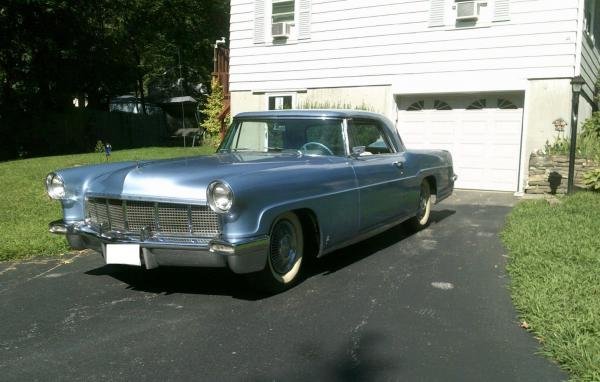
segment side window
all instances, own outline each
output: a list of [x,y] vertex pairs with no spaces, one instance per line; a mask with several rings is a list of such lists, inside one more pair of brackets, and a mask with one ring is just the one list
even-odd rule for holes
[[379,124],[373,121],[352,121],[348,128],[348,132],[351,148],[355,147],[364,146],[366,151],[363,153],[367,155],[372,154],[383,154],[392,153],[393,151],[382,129]]
[[318,143],[324,145],[335,155],[340,156],[344,156],[344,146],[342,138],[341,127],[339,122],[335,121],[334,123],[321,123],[317,125],[308,126],[305,131],[306,137],[306,142]]

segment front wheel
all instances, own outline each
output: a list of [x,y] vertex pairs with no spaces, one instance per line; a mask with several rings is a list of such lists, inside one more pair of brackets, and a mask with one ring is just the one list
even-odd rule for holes
[[298,280],[302,263],[304,247],[303,233],[301,223],[296,214],[288,212],[279,216],[273,223],[270,232],[270,241],[269,250],[265,267],[262,271],[252,277],[258,288],[268,292],[277,293],[286,290],[295,284]]
[[419,203],[416,215],[409,221],[414,229],[419,230],[425,227],[429,224],[430,219],[432,202],[431,193],[431,188],[429,183],[427,180],[423,180],[420,187]]

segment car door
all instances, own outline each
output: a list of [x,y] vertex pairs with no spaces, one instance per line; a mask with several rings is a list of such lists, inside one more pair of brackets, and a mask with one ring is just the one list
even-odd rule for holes
[[366,119],[353,119],[348,121],[348,137],[350,149],[354,151],[352,162],[359,186],[360,220],[359,226],[361,231],[367,231],[379,225],[391,222],[407,215],[408,209],[406,176],[404,171],[405,159],[404,153],[396,152],[386,132],[378,121]]

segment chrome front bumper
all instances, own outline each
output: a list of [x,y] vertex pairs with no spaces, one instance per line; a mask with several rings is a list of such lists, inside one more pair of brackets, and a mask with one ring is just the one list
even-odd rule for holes
[[106,244],[140,244],[140,257],[142,265],[149,269],[161,266],[219,267],[227,267],[236,273],[250,273],[262,270],[266,263],[269,240],[269,236],[264,236],[232,242],[222,238],[186,238],[185,242],[175,241],[171,238],[161,237],[133,237],[123,233],[112,231],[104,231],[85,222],[66,223],[62,219],[49,224],[49,233],[66,235],[70,245],[76,249],[92,249],[101,253],[106,260]]

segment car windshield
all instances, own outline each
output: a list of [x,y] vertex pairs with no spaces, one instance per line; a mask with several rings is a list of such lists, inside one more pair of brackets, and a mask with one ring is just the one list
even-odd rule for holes
[[323,155],[344,156],[345,152],[342,131],[342,121],[333,119],[329,120],[315,119],[295,119],[259,120],[254,119],[250,120],[240,120],[232,126],[219,150],[221,152],[240,152],[244,151],[271,152],[299,151],[308,155]]

